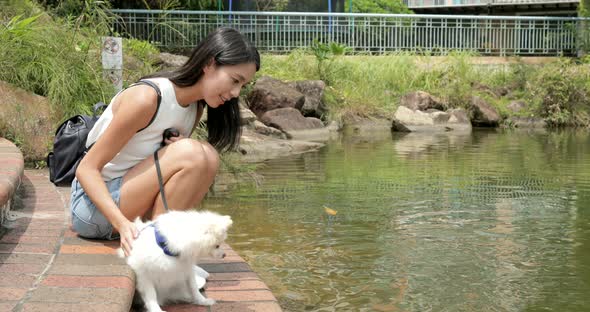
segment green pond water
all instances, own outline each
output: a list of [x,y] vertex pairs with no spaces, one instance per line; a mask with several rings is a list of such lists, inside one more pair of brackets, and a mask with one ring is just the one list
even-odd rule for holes
[[[384,130],[364,135],[349,133],[331,141],[320,151],[267,162],[257,171],[263,178],[258,186],[246,181],[217,192],[203,203],[203,208],[230,214],[235,221],[228,242],[251,266],[269,286],[285,311],[590,311],[590,133],[572,131],[537,133],[510,131],[476,131],[465,135],[441,134],[392,134]],[[337,213],[331,216],[324,207],[332,208]]]

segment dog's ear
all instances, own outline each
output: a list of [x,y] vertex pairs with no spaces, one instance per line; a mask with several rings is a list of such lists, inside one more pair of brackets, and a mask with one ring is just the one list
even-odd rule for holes
[[227,237],[227,233],[228,229],[233,223],[233,222],[229,216],[221,216],[218,222],[214,224],[211,230],[215,233],[214,235],[219,238],[225,239]]
[[233,223],[233,222],[230,216],[228,215],[224,215],[226,216],[222,216],[224,220],[224,226],[226,229],[230,227]]

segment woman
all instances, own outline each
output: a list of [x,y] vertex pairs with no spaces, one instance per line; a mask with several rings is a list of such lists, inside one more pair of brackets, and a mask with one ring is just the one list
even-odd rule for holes
[[[138,85],[127,89],[116,95],[89,134],[87,145],[94,144],[78,166],[72,188],[71,208],[73,229],[80,235],[88,238],[113,239],[120,237],[120,243],[126,255],[130,253],[132,241],[140,234],[132,222],[135,218],[154,219],[165,211],[159,191],[159,184],[153,154],[161,146],[163,130],[176,127],[181,135],[165,140],[165,146],[158,151],[159,160],[167,202],[170,209],[185,210],[197,206],[203,198],[213,181],[219,166],[219,152],[232,149],[238,142],[241,133],[238,100],[241,88],[253,79],[260,66],[260,57],[255,47],[236,30],[229,28],[220,28],[208,35],[193,51],[187,63],[173,72],[153,75],[146,79],[156,84],[161,91],[161,103],[158,108],[158,95],[155,89],[147,85]],[[197,141],[189,138],[206,105],[207,109],[208,142]]]

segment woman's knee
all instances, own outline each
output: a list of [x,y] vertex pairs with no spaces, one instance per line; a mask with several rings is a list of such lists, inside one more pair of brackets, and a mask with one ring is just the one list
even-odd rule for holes
[[199,142],[199,141],[191,139],[183,139],[171,144],[169,147],[174,156],[174,160],[180,164],[183,169],[198,171],[202,173],[205,169],[208,172],[212,171],[216,172],[219,166],[219,157],[215,151],[211,151],[208,143]]
[[214,176],[217,172],[219,168],[220,164],[220,158],[219,154],[216,149],[207,142],[201,144],[203,144],[203,149],[204,149],[207,160],[209,172],[211,174]]

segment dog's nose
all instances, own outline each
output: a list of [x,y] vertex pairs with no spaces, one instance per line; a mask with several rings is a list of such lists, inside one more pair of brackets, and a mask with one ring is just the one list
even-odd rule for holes
[[226,254],[224,252],[222,255],[222,258],[225,258],[226,256]]

